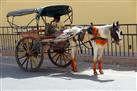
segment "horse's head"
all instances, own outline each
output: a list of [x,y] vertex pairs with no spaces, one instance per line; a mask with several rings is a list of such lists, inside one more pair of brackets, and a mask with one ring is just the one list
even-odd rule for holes
[[110,30],[111,30],[111,36],[113,40],[112,42],[113,42],[119,45],[121,44],[122,37],[121,34],[122,36],[122,31],[120,30],[120,26],[118,20],[115,24],[114,22],[113,24]]

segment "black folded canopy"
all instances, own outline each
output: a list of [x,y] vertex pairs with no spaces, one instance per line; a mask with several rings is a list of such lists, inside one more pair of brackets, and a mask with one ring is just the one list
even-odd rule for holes
[[7,17],[14,16],[12,17],[17,16],[21,16],[31,14],[36,13],[40,16],[48,16],[49,17],[60,16],[68,14],[73,11],[70,9],[72,8],[68,8],[71,6],[65,5],[55,5],[53,6],[44,7],[33,9],[24,9],[16,11],[12,11],[7,14]]

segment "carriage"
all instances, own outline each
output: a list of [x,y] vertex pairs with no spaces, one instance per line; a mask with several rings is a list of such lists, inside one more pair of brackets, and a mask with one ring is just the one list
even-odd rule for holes
[[[60,32],[55,32],[55,30],[52,34],[52,25],[48,22],[48,18],[49,18],[53,17],[57,15],[63,17],[64,21],[63,21],[66,26],[68,26],[65,28],[71,27],[71,25],[73,21],[73,11],[71,6],[65,5],[52,5],[54,6],[50,6],[33,9],[24,9],[16,11],[9,12],[7,15],[7,20],[10,25],[12,28],[17,30],[17,34],[21,35],[21,39],[17,42],[15,51],[15,55],[17,63],[21,69],[22,69],[25,71],[38,71],[43,62],[45,56],[49,55],[48,56],[51,62],[55,65],[61,67],[66,67],[70,65],[71,63],[71,56],[70,52],[71,50],[69,47],[70,44],[68,40],[69,38],[73,38],[71,36],[64,38],[58,38],[55,36],[52,35],[57,33],[60,34],[62,33]],[[14,23],[15,18],[19,16],[31,15],[33,14],[36,16],[24,27],[23,25],[23,27],[18,25]],[[35,21],[36,26],[34,27],[30,27],[30,26],[32,22],[34,23]],[[40,23],[41,25],[41,21],[43,22],[44,26],[44,28],[41,28]],[[47,53],[47,55],[44,54]]]

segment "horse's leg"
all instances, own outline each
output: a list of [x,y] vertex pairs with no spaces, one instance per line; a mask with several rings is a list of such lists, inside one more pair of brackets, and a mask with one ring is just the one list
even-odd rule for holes
[[96,44],[94,47],[93,45],[93,53],[94,51],[93,60],[93,74],[96,75],[97,75],[96,67],[97,61],[98,52],[98,48]]
[[98,62],[98,66],[100,74],[104,74],[104,73],[102,69],[103,65],[102,60],[99,60]]
[[[76,51],[77,53],[76,47],[72,47],[71,52],[71,65],[72,71],[77,72],[77,63],[76,60],[77,62],[76,55]],[[75,46],[77,44],[72,40],[70,43],[71,46]]]
[[97,75],[96,66],[96,61],[93,61],[93,74],[96,75]]
[[103,69],[102,71],[103,66],[103,62],[102,57],[103,57],[104,47],[101,47],[99,50],[98,63],[98,67],[100,74],[104,74]]

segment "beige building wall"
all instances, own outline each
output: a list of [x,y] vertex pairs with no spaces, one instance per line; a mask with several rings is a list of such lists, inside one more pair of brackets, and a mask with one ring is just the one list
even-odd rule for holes
[[[1,4],[0,7],[0,25],[7,25],[6,18],[6,14],[10,11],[17,10],[21,9],[34,8],[51,5],[60,4],[65,4],[69,5],[73,7],[74,16],[74,20],[73,24],[90,24],[88,23],[93,22],[96,24],[102,24],[111,23],[114,21],[119,20],[121,24],[122,23],[137,23],[137,16],[136,18],[137,12],[137,0],[2,0],[0,3]],[[23,17],[24,18],[20,18],[22,19],[17,22],[22,25],[26,24],[27,21],[29,21],[29,18],[27,18]]]

